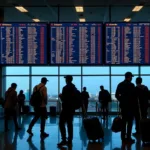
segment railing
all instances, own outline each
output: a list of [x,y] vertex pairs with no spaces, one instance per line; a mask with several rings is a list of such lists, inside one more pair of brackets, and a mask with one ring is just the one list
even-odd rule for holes
[[[49,100],[47,106],[47,111],[50,112],[50,106],[55,106],[56,107],[56,111],[59,113],[61,110],[61,104],[59,100]],[[98,108],[99,106],[100,108],[100,105],[98,101],[96,100],[89,100],[88,111],[89,112],[97,112]],[[113,101],[109,103],[109,112],[118,112],[118,101]],[[27,102],[24,104],[29,105],[29,101],[25,101]],[[30,111],[33,112],[33,108],[31,106]],[[76,111],[78,112],[82,111],[80,110]]]

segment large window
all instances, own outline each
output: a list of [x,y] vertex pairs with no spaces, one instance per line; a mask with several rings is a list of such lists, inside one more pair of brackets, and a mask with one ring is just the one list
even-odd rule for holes
[[29,75],[29,67],[6,67],[3,72],[4,76],[5,74],[8,75]]
[[125,66],[120,66],[116,67],[111,67],[111,74],[114,75],[112,74],[117,75],[123,75],[127,72],[129,71],[133,73],[134,74],[138,74],[139,72],[138,71],[138,67],[129,66],[123,67]]
[[100,89],[100,85],[103,85],[105,89],[109,90],[110,89],[109,86],[110,88],[109,81],[109,76],[83,76],[83,88],[84,86],[87,87],[87,91],[88,91],[90,95],[90,99],[93,100],[98,100],[98,96]]
[[16,90],[19,95],[19,91],[22,90],[23,90],[26,97],[26,100],[29,100],[29,77],[23,77],[25,76],[18,77],[20,76],[14,77],[16,76],[11,77],[7,76],[9,77],[4,78],[6,87],[6,90],[10,87],[12,83],[16,83],[17,85],[17,89]]
[[83,67],[83,75],[109,75],[109,67]]
[[32,75],[58,75],[58,67],[32,67]]
[[74,67],[68,66],[70,67],[60,67],[60,75],[81,75],[81,67]]
[[[80,89],[81,91],[81,77],[75,76],[73,76],[73,83],[79,91]],[[60,92],[62,92],[62,88],[66,85],[65,79],[62,75],[60,78]]]
[[[58,77],[56,76],[57,77],[53,76],[49,76],[51,77],[47,76],[45,77],[49,80],[46,85],[47,89],[48,96],[48,100],[58,100]],[[41,82],[41,80],[42,76],[34,77],[36,76],[32,77],[32,91],[34,87]]]
[[29,67],[25,66],[19,67],[14,67],[11,66],[7,67],[3,67],[3,95],[6,90],[10,87],[11,83],[17,83],[17,92],[18,94],[20,90],[24,90],[24,92],[26,96],[26,100],[28,101],[32,92],[34,86],[40,83],[42,77],[47,77],[49,81],[46,85],[48,93],[48,98],[49,102],[48,107],[52,105],[57,105],[58,99],[58,94],[62,92],[62,89],[66,84],[64,77],[66,75],[73,75],[73,82],[78,89],[82,91],[82,88],[85,86],[90,95],[90,99],[89,107],[88,111],[91,112],[95,111],[96,105],[96,103],[98,99],[98,94],[100,90],[100,85],[103,85],[105,89],[106,89],[111,92],[113,102],[110,105],[110,111],[117,111],[118,104],[116,101],[115,94],[118,83],[119,83],[124,80],[124,75],[127,71],[131,71],[134,75],[132,82],[136,85],[135,83],[136,77],[141,76],[143,79],[143,84],[145,84],[150,90],[150,67],[148,66],[140,66],[142,67],[136,66],[91,66],[47,66],[43,67],[39,66],[35,66]]

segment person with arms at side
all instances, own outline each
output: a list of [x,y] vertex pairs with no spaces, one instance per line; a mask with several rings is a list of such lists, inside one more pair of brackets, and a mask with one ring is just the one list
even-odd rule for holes
[[12,83],[10,88],[8,88],[8,89],[5,93],[5,102],[4,107],[5,115],[5,119],[4,123],[5,131],[6,133],[9,129],[8,128],[8,121],[11,116],[13,117],[14,125],[15,123],[15,128],[16,130],[20,130],[21,129],[18,124],[17,117],[17,109],[16,111],[18,101],[17,97],[17,93],[16,91],[17,85],[16,83]]
[[41,138],[45,138],[49,136],[49,134],[45,133],[45,125],[47,117],[47,107],[46,109],[47,101],[47,89],[45,85],[46,85],[48,81],[47,78],[43,77],[41,80],[41,83],[35,86],[33,90],[33,92],[39,91],[41,94],[42,100],[40,105],[35,107],[34,108],[34,117],[31,122],[27,131],[31,136],[33,136],[32,129],[34,125],[40,117],[41,119]]
[[135,92],[137,97],[137,101],[136,105],[135,114],[136,128],[136,132],[132,134],[135,135],[136,135],[140,133],[140,129],[139,125],[140,119],[140,110],[141,112],[141,116],[144,120],[145,119],[147,118],[148,104],[148,98],[149,100],[148,96],[149,92],[147,86],[143,85],[142,83],[142,79],[141,77],[137,77],[136,80],[136,85]]
[[20,115],[22,111],[23,114],[24,110],[24,108],[25,104],[24,106],[25,100],[25,93],[24,95],[23,90],[20,90],[18,97],[19,111]]
[[85,113],[87,113],[88,107],[88,102],[89,104],[88,98],[89,100],[89,94],[86,90],[86,87],[83,87],[83,92],[82,90],[81,95],[83,102],[83,107],[85,108],[84,112],[85,110]]
[[[73,94],[76,89],[75,85],[72,83],[73,77],[70,75],[68,75],[64,77],[66,81],[66,86],[63,87],[62,94],[59,95],[60,98],[62,102],[62,108],[59,120],[59,126],[61,134],[62,140],[59,144],[58,142],[58,147],[60,147],[66,145],[72,145],[73,135],[73,118],[75,111],[73,101],[74,96],[73,95],[75,94]],[[68,133],[68,142],[66,139],[66,132],[65,123],[67,123]]]
[[136,141],[132,139],[131,136],[132,129],[134,116],[134,110],[136,101],[135,90],[135,86],[132,82],[131,84],[132,78],[133,76],[131,72],[126,72],[125,75],[125,80],[119,83],[116,90],[115,96],[119,102],[120,107],[121,111],[122,119],[123,123],[122,127],[121,136],[122,142],[128,142],[133,143]]
[[105,90],[103,85],[101,85],[100,88],[101,91],[99,93],[99,101],[101,104],[101,110],[103,115],[103,119],[107,119],[105,118],[108,117],[108,105],[111,100],[111,96],[109,92],[107,91],[109,90]]

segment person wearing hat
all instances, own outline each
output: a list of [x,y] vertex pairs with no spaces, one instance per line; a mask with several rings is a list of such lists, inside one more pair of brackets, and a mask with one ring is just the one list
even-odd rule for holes
[[[66,145],[72,145],[73,135],[73,116],[75,112],[73,105],[72,99],[74,98],[73,95],[74,90],[76,90],[76,88],[74,84],[72,83],[73,77],[70,75],[68,75],[64,77],[66,81],[66,86],[63,87],[62,94],[59,94],[59,96],[62,102],[62,110],[60,116],[59,122],[59,126],[61,134],[62,140],[61,142],[57,144],[59,148],[60,147]],[[66,134],[65,123],[67,123],[68,131],[68,142],[66,139]]]
[[122,127],[121,136],[122,142],[128,142],[133,143],[136,141],[132,139],[131,136],[132,129],[134,116],[134,111],[136,100],[135,89],[135,85],[132,83],[131,83],[133,75],[131,72],[126,72],[125,75],[125,80],[119,83],[116,90],[115,96],[119,102],[121,104],[119,104],[120,106],[122,118]]
[[44,77],[41,79],[41,83],[37,85],[33,88],[33,92],[38,91],[36,90],[40,90],[42,97],[42,102],[41,106],[37,108],[35,106],[34,109],[35,112],[34,117],[31,122],[27,131],[31,136],[33,136],[32,129],[34,125],[40,117],[41,119],[41,138],[45,138],[49,136],[49,134],[45,133],[45,124],[47,117],[47,111],[46,107],[47,103],[47,89],[45,85],[46,85],[47,81],[48,81],[46,77]]

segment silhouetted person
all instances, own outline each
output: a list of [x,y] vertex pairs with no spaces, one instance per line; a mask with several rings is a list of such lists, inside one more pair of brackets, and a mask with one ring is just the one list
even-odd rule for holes
[[40,90],[42,97],[42,103],[40,107],[34,107],[34,111],[35,111],[34,117],[31,122],[27,131],[31,136],[33,136],[32,129],[34,125],[40,117],[41,119],[41,138],[45,138],[49,136],[49,134],[45,133],[45,125],[47,117],[47,107],[46,109],[47,101],[47,90],[46,86],[45,86],[48,80],[46,80],[48,79],[44,77],[41,79],[41,83],[35,86],[33,90],[34,93],[36,90]]
[[83,91],[81,93],[82,98],[84,107],[86,112],[84,113],[86,113],[88,109],[88,105],[89,101],[88,102],[89,97],[89,93],[86,91],[86,87],[83,87]]
[[12,131],[8,132],[10,133],[5,133],[4,138],[4,149],[2,150],[17,150],[17,144],[18,132],[15,132],[14,136]]
[[[126,141],[133,143],[136,141],[131,138],[131,135],[132,129],[134,114],[134,107],[136,102],[135,91],[135,87],[133,83],[131,83],[132,79],[133,76],[131,72],[126,72],[125,75],[125,80],[122,82],[118,84],[115,95],[117,99],[120,103],[121,112],[123,124],[121,134],[121,138],[123,142]],[[126,128],[127,125],[127,130]]]
[[[20,115],[21,113],[22,112],[24,111],[24,107],[25,103],[24,105],[25,101],[25,93],[24,95],[23,90],[20,90],[18,97],[19,111]],[[22,110],[22,111],[21,111],[21,110]]]
[[8,89],[5,93],[5,102],[4,106],[5,112],[5,118],[4,125],[5,123],[4,127],[5,125],[5,131],[6,133],[9,129],[8,128],[8,122],[10,117],[11,117],[12,115],[15,126],[15,129],[18,130],[22,129],[20,128],[19,128],[17,120],[17,114],[16,109],[18,101],[17,97],[17,93],[16,91],[17,85],[16,83],[12,83],[10,88],[8,88]]
[[29,145],[29,149],[32,150],[39,150],[33,142],[32,140],[32,136],[30,136],[27,140],[27,141]]
[[136,80],[136,86],[135,90],[137,98],[137,103],[135,104],[136,110],[135,108],[135,113],[136,129],[136,133],[133,134],[139,134],[140,130],[139,132],[140,128],[139,130],[140,126],[139,128],[140,115],[139,108],[141,112],[141,117],[143,118],[147,118],[148,104],[148,90],[147,86],[143,85],[142,84],[142,79],[141,77],[137,77]]
[[[66,80],[66,86],[63,87],[62,94],[59,95],[60,98],[62,102],[62,110],[60,116],[59,122],[59,126],[61,134],[62,140],[59,144],[58,142],[58,147],[60,147],[64,145],[72,145],[73,135],[73,116],[75,112],[74,107],[74,105],[72,101],[73,100],[73,96],[74,90],[76,90],[76,88],[74,84],[72,83],[73,77],[70,75],[68,75],[64,77]],[[65,123],[67,123],[68,133],[68,142],[66,139],[66,132]]]
[[111,98],[111,97],[110,93],[106,90],[105,91],[104,86],[100,86],[100,90],[101,90],[99,93],[99,101],[101,104],[101,108],[103,115],[103,119],[105,119],[108,115],[108,105]]

